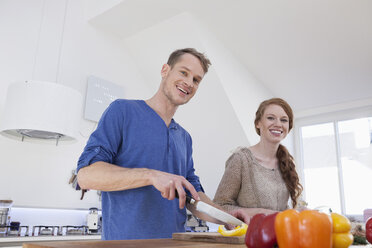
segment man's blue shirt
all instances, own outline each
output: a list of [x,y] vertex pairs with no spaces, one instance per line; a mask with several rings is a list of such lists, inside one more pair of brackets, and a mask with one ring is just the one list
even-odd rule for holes
[[[96,129],[90,137],[78,163],[78,170],[95,162],[102,161],[128,168],[148,168],[183,176],[194,186],[197,191],[203,191],[198,177],[194,173],[192,154],[192,142],[190,134],[172,119],[169,128],[158,114],[142,100],[127,100],[121,99],[113,102],[103,114]],[[170,238],[173,232],[185,232],[184,226],[186,219],[186,209],[179,209],[178,199],[170,201],[163,198],[158,190],[152,185],[138,188],[120,191],[102,192],[103,240],[134,239]]]

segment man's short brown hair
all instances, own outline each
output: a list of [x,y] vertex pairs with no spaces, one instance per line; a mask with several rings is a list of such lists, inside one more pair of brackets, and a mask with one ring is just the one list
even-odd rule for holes
[[200,62],[204,71],[204,73],[208,73],[208,69],[211,64],[210,60],[202,53],[198,52],[196,49],[192,48],[183,48],[185,49],[180,49],[176,50],[169,56],[167,64],[172,68],[178,61],[182,55],[187,53],[192,55],[199,59]]

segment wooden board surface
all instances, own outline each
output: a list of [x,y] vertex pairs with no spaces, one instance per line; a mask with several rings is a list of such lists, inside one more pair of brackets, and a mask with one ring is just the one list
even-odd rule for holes
[[245,244],[223,244],[203,242],[192,242],[183,240],[163,239],[148,239],[146,240],[128,240],[106,241],[66,241],[44,242],[24,243],[22,248],[140,248],[166,248],[170,247],[185,248],[193,248],[197,247],[204,248],[246,248]]
[[[40,242],[24,243],[22,248],[167,248],[169,247],[186,248],[246,248],[245,244],[228,244],[207,242],[187,241],[183,240],[163,239],[149,239],[145,240],[130,240],[108,241],[64,241],[44,242]],[[348,248],[372,248],[372,245],[366,245],[364,246],[351,246]]]
[[179,240],[191,241],[206,242],[218,243],[233,244],[244,244],[245,242],[245,235],[241,236],[238,236],[226,237],[217,232],[186,232],[182,233],[173,233],[172,238],[172,239]]

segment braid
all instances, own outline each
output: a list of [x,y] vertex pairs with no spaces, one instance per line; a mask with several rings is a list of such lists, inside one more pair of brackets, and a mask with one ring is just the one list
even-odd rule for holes
[[279,162],[279,168],[283,179],[286,185],[291,197],[293,208],[297,205],[297,200],[301,193],[303,189],[302,185],[300,184],[298,175],[295,168],[294,159],[283,145],[280,144],[276,155]]

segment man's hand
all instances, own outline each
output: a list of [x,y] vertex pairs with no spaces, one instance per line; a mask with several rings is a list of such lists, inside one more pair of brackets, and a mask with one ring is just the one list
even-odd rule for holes
[[179,205],[180,209],[184,208],[186,199],[186,193],[184,189],[185,188],[190,192],[195,200],[200,200],[199,196],[197,192],[191,183],[186,180],[183,176],[176,175],[164,172],[158,171],[154,171],[154,175],[152,177],[152,184],[155,188],[161,192],[162,197],[172,201],[176,196],[175,192],[177,191],[179,199]]

